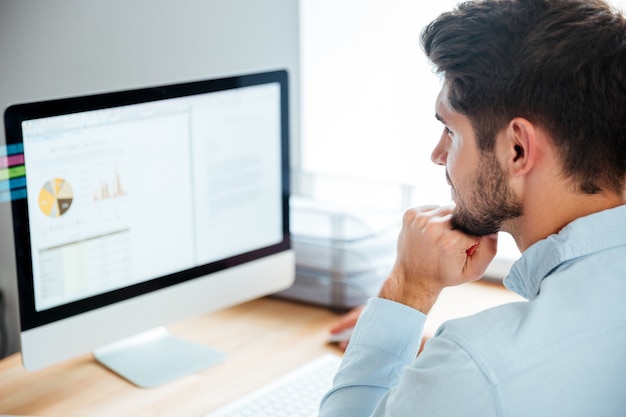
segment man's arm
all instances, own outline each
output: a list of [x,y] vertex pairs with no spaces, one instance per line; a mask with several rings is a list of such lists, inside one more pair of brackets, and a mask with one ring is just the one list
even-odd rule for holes
[[[352,417],[372,415],[377,406],[384,401],[383,409],[396,406],[388,403],[387,393],[398,383],[405,368],[414,361],[420,345],[425,318],[443,288],[475,280],[481,277],[496,251],[497,239],[485,237],[479,238],[468,236],[452,228],[451,221],[452,208],[431,206],[406,211],[398,241],[398,252],[396,262],[380,293],[380,297],[370,300],[359,319],[341,367],[335,379],[333,388],[325,397],[322,403],[320,416],[333,416]],[[405,392],[413,387],[399,387],[396,391]]]
[[415,360],[421,342],[423,327],[426,317],[423,313],[404,305],[379,298],[373,298],[367,303],[358,320],[340,368],[333,382],[333,389],[327,394],[322,402],[320,417],[352,417],[369,416],[383,397],[400,377],[404,368]]

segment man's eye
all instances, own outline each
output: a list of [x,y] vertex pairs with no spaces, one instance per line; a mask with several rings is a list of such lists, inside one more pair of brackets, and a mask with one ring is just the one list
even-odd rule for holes
[[444,128],[447,135],[449,136],[453,136],[455,134],[447,127]]

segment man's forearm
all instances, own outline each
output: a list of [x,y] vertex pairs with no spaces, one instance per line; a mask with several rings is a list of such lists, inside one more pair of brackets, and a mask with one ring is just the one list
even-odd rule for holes
[[380,298],[376,298],[369,301],[360,317],[350,342],[340,369],[335,378],[333,388],[325,397],[322,402],[320,417],[358,417],[371,415],[391,387],[396,384],[404,367],[415,360],[421,341],[426,315],[405,305]]

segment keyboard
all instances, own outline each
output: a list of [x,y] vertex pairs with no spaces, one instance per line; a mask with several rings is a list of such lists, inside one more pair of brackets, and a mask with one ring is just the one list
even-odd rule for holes
[[207,417],[317,417],[321,398],[332,387],[332,380],[339,367],[342,358],[332,354],[326,354],[248,394],[204,416]]

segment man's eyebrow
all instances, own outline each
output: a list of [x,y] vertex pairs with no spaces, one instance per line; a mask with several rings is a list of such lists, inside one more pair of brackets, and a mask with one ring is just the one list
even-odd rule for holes
[[443,124],[446,124],[442,117],[437,113],[435,113],[435,118],[440,122]]

